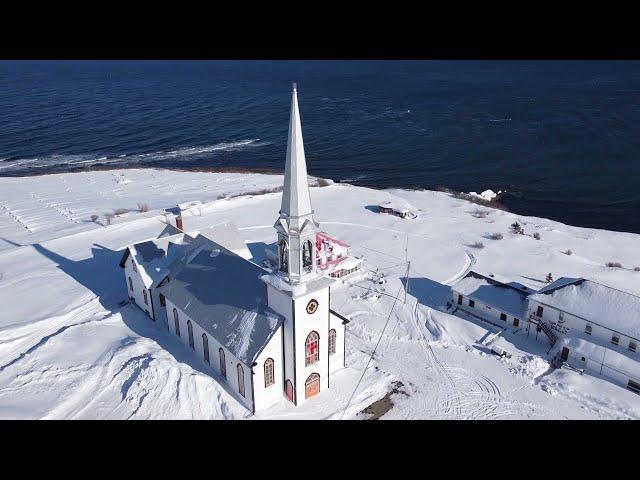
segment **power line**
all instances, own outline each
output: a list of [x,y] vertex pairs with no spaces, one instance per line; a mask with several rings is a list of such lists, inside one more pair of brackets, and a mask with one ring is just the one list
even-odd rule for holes
[[387,327],[392,313],[394,309],[398,299],[402,286],[401,285],[398,290],[393,304],[387,318],[384,326],[376,344],[370,356],[359,380],[342,412],[340,419],[343,419],[344,415],[360,385],[378,347],[381,341],[385,331]]

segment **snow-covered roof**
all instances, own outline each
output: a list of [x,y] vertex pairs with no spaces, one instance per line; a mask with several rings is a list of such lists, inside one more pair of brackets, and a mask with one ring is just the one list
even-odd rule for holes
[[554,351],[560,351],[562,346],[566,346],[575,353],[578,353],[594,361],[602,363],[606,366],[612,368],[633,378],[640,379],[640,362],[624,354],[597,344],[588,341],[583,339],[572,337],[563,338],[554,348]]
[[344,259],[335,265],[331,270],[348,270],[352,268],[356,267],[362,263],[364,259],[351,256],[346,256],[348,257],[343,257]]
[[452,287],[454,291],[488,305],[504,313],[508,313],[521,319],[526,311],[526,302],[527,296],[526,292],[515,286],[498,281],[473,271],[471,271],[463,278]]
[[135,260],[142,279],[146,287],[151,286],[166,276],[169,270],[169,266],[186,251],[188,246],[194,240],[190,236],[181,232],[174,235],[166,235],[171,232],[166,228],[161,233],[159,238],[138,243],[128,247],[123,256],[120,264],[122,267],[130,254]]
[[169,236],[178,235],[183,233],[181,230],[174,226],[170,224],[167,224],[163,231],[159,234],[157,238],[161,238]]
[[536,301],[558,309],[631,337],[640,338],[640,297],[631,294],[587,279],[576,279],[563,277],[540,290],[529,298]]
[[170,281],[160,288],[161,292],[178,308],[200,325],[206,333],[214,338],[242,362],[250,366],[282,323],[282,318],[268,307],[266,287],[260,278],[265,272],[259,267],[200,235],[194,241],[189,252],[178,261],[170,276]]
[[224,222],[199,231],[198,233],[231,251],[241,256],[246,259],[250,259],[252,256],[241,235],[235,224],[229,220]]
[[379,203],[379,207],[391,209],[398,212],[403,213],[408,213],[416,209],[407,202],[401,199],[395,199],[391,201],[386,201]]

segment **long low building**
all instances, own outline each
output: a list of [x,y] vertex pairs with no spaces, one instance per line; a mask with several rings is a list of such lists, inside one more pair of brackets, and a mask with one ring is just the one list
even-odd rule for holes
[[561,278],[537,291],[516,282],[511,282],[471,271],[452,287],[454,307],[466,313],[499,326],[523,328],[528,337],[551,343],[551,350],[558,360],[576,368],[600,375],[628,388],[636,393],[640,393],[640,353],[637,348],[640,343],[640,297],[584,278]]
[[484,275],[474,271],[470,272],[452,287],[453,295],[453,303],[455,307],[481,319],[500,325],[517,327],[522,327],[522,322],[525,317],[527,309],[527,296],[534,291],[519,283],[501,281],[494,277]]

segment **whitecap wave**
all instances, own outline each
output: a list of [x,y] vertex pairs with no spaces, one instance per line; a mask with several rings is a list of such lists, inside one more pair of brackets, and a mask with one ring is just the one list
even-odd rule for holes
[[96,154],[85,154],[63,155],[55,154],[34,158],[0,161],[0,172],[8,172],[29,169],[44,169],[54,167],[88,167],[94,165],[128,166],[143,162],[150,163],[173,159],[194,159],[223,152],[238,151],[245,149],[268,145],[271,143],[258,139],[246,139],[237,141],[226,141],[210,145],[183,147],[171,150],[146,153],[120,154],[112,157]]

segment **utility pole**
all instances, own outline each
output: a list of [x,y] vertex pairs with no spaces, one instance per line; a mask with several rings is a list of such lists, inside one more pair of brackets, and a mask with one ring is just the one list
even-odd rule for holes
[[407,263],[407,268],[405,276],[405,286],[404,299],[403,304],[406,305],[406,301],[407,293],[409,288],[408,277],[410,269],[410,261],[408,261],[408,246],[409,234],[407,233],[405,245],[405,260]]
[[407,293],[409,289],[408,274],[409,276],[410,266],[410,262],[411,261],[407,262],[407,268],[405,276],[405,289],[404,300],[403,304],[407,305],[406,304]]

